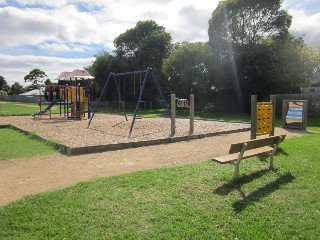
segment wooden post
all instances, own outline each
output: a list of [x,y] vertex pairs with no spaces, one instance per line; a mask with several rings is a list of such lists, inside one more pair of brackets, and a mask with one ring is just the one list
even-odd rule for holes
[[270,95],[270,101],[272,104],[273,109],[272,116],[272,130],[270,134],[270,136],[274,136],[275,130],[276,111],[276,95]]
[[288,110],[288,102],[287,100],[283,100],[282,103],[282,128],[285,128],[286,126],[286,117]]
[[304,100],[303,103],[303,109],[302,124],[302,130],[304,130],[305,131],[307,127],[307,122],[308,106],[308,100]]
[[257,123],[257,95],[251,95],[251,134],[250,138],[253,139],[257,138],[256,137]]
[[175,126],[176,110],[176,96],[175,94],[171,94],[171,136],[174,136],[175,134]]
[[194,94],[190,94],[190,127],[189,134],[192,135],[194,130]]

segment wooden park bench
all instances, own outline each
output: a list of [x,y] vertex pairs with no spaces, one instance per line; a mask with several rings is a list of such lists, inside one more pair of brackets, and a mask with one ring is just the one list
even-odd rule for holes
[[284,141],[286,135],[282,135],[280,136],[271,136],[266,138],[262,138],[250,140],[245,142],[231,144],[228,155],[218,157],[214,157],[212,160],[219,163],[224,164],[228,163],[235,165],[235,173],[234,177],[238,179],[239,173],[239,169],[240,163],[242,159],[248,158],[265,154],[269,154],[270,162],[270,169],[273,169],[273,157],[277,150],[279,144]]

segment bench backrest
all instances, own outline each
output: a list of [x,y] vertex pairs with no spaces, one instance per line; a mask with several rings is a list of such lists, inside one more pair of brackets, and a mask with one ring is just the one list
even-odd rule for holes
[[[244,143],[248,143],[247,144],[246,150],[254,149],[266,146],[271,146],[277,143],[280,136],[270,136],[272,137],[265,138],[255,139],[244,142],[232,144],[231,145],[229,152],[231,154],[240,152],[242,148]],[[283,141],[285,139],[286,135],[281,135],[281,140],[279,143]]]

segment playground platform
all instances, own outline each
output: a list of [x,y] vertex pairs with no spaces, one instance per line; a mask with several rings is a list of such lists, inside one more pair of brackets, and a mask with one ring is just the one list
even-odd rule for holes
[[128,135],[131,122],[131,117],[126,121],[124,116],[105,114],[97,114],[88,129],[88,120],[75,121],[60,117],[59,115],[52,115],[51,119],[47,116],[33,118],[29,116],[9,117],[0,117],[0,125],[9,124],[18,130],[27,134],[31,133],[42,139],[57,142],[56,147],[61,153],[69,155],[77,155],[102,152],[162,144],[166,144],[184,141],[189,141],[202,138],[241,132],[250,131],[250,123],[229,122],[206,120],[195,120],[194,125],[194,133],[189,136],[189,119],[176,119],[176,134],[170,137],[171,131],[171,122],[169,118],[141,118],[136,120],[132,134],[129,139]]

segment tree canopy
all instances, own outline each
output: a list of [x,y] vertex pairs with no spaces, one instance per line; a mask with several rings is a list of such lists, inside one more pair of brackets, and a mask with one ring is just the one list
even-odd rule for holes
[[25,92],[23,87],[20,83],[16,82],[13,84],[12,85],[10,89],[10,95],[18,95]]
[[4,92],[8,93],[8,92],[10,88],[10,87],[7,83],[7,82],[4,77],[0,75],[0,90],[4,91]]
[[132,69],[144,69],[148,67],[152,67],[157,71],[161,70],[162,63],[163,59],[167,56],[170,51],[171,45],[171,35],[165,31],[164,27],[158,25],[155,21],[151,20],[145,21],[138,21],[135,27],[127,30],[127,31],[121,34],[114,40],[114,44],[116,48],[115,52],[117,57],[125,59],[126,66]]
[[288,30],[291,23],[291,17],[286,11],[281,9],[282,0],[267,1],[263,0],[226,0],[219,3],[217,8],[213,12],[209,24],[208,32],[210,45],[214,54],[214,63],[213,72],[216,86],[225,92],[225,97],[229,96],[234,99],[235,108],[239,108],[242,100],[242,107],[248,107],[250,94],[256,94],[264,96],[271,94],[282,93],[286,91],[293,93],[299,92],[301,87],[307,80],[308,71],[306,63],[306,59],[302,59],[302,53],[301,49],[305,47],[304,43],[297,38],[289,34]]
[[[267,98],[270,94],[287,93],[299,93],[302,86],[307,85],[320,70],[320,51],[306,46],[302,37],[295,37],[288,32],[292,18],[287,12],[281,8],[282,0],[225,0],[220,2],[210,18],[208,31],[209,39],[208,43],[173,43],[170,34],[153,20],[140,21],[133,27],[118,36],[114,41],[115,51],[111,53],[104,51],[97,53],[95,62],[87,69],[95,76],[98,89],[102,88],[110,72],[117,73],[144,69],[151,66],[160,78],[160,83],[167,96],[171,93],[175,93],[180,97],[187,98],[190,93],[194,93],[196,98],[196,105],[201,109],[212,109],[213,104],[220,110],[239,110],[248,109],[251,93]],[[132,101],[133,79],[122,79],[123,87]],[[145,99],[152,100],[156,94],[155,89],[147,85]],[[115,85],[108,89],[108,101],[116,97]]]
[[291,24],[291,16],[284,10],[280,10],[281,6],[282,0],[274,0],[270,1],[262,0],[228,0],[224,1],[220,1],[216,9],[215,9],[209,22],[209,28],[208,32],[209,36],[209,41],[212,45],[217,44],[217,42],[223,41],[240,45],[255,45],[263,42],[267,39],[277,36],[286,36],[288,33],[288,29]]
[[43,82],[47,76],[45,72],[41,70],[36,68],[36,69],[31,70],[24,78],[25,82],[31,82],[35,84],[37,84]]
[[163,71],[167,79],[166,84],[169,88],[171,92],[176,93],[178,97],[183,98],[188,98],[190,93],[195,93],[196,99],[200,106],[204,107],[206,102],[208,102],[209,93],[211,89],[212,84],[210,80],[210,73],[209,69],[211,65],[212,53],[209,45],[205,43],[196,42],[198,43],[185,43],[176,48],[164,62],[163,67]]

